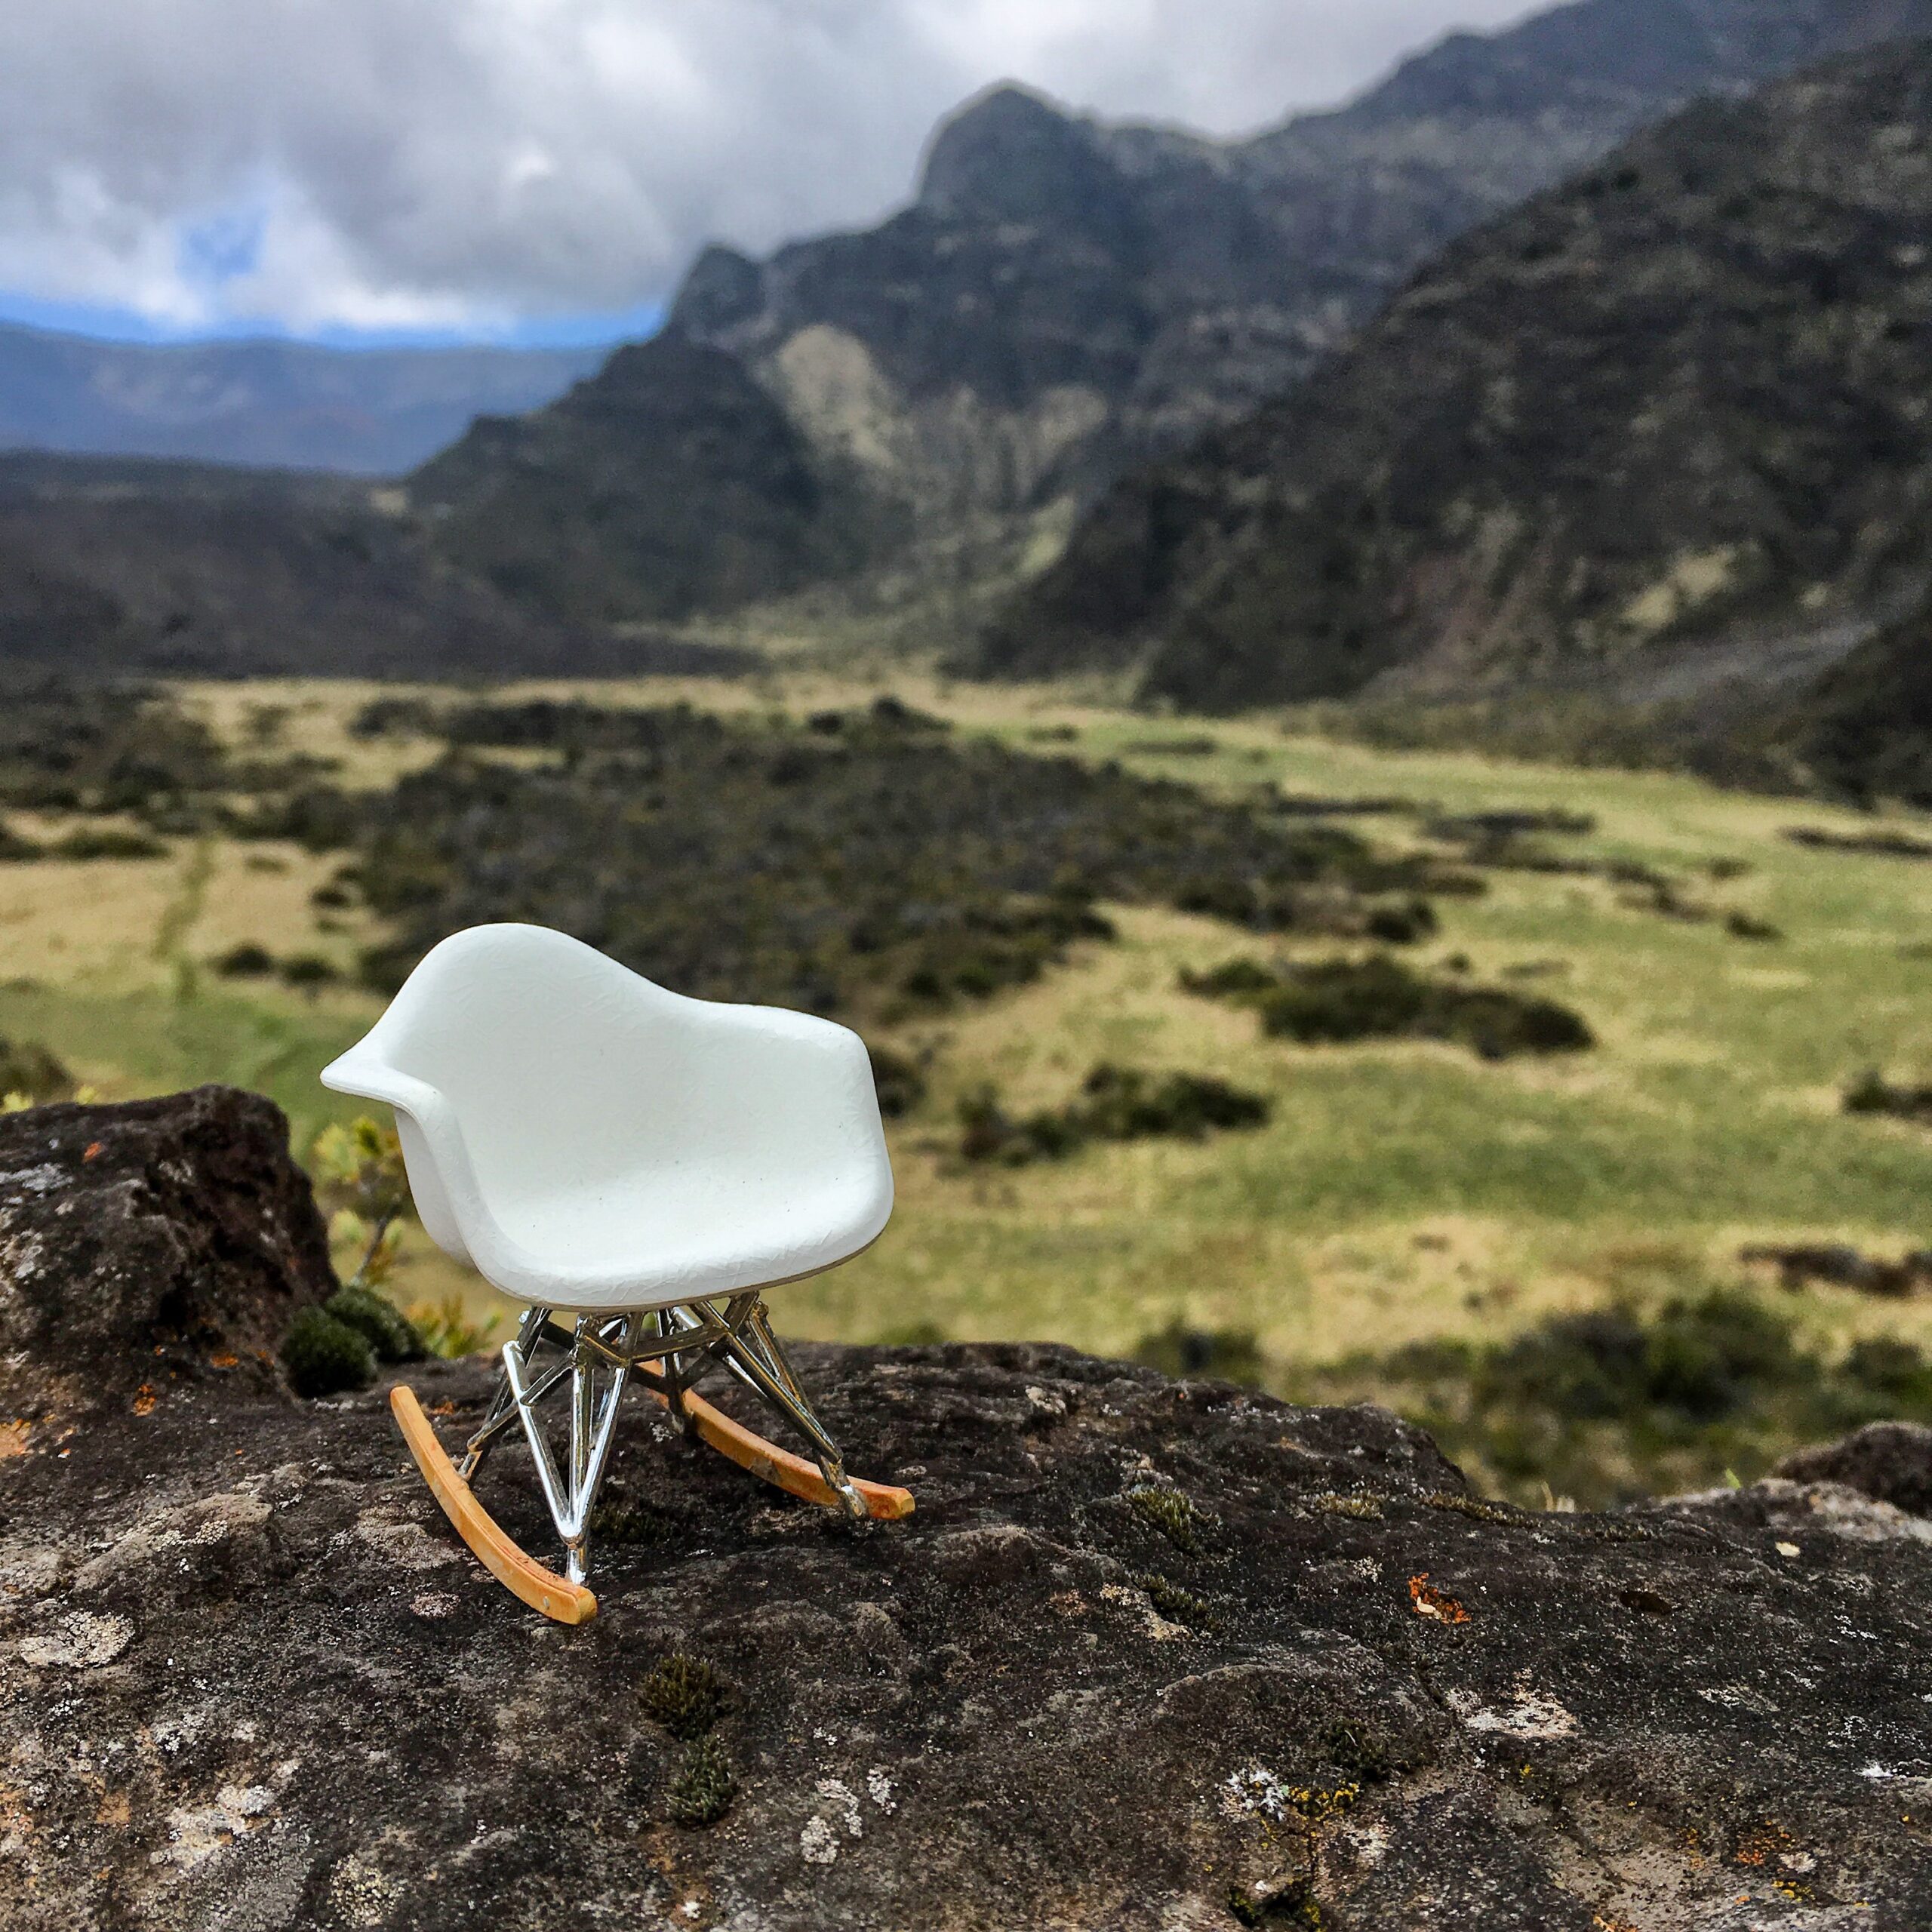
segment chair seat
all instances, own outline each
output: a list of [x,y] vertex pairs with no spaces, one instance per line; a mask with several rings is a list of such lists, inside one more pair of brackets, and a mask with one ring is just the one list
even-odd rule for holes
[[322,1072],[324,1084],[393,1108],[417,1211],[432,1238],[509,1296],[537,1306],[583,1312],[651,1308],[789,1281],[833,1266],[872,1244],[891,1212],[892,1178],[866,1047],[848,1028],[781,1009],[697,1001],[668,992],[565,934],[508,924],[468,929],[432,949],[368,1035]]
[[601,1186],[588,1186],[504,1211],[499,1223],[506,1250],[486,1272],[494,1286],[515,1300],[558,1309],[645,1309],[787,1281],[834,1266],[869,1244],[872,1196],[865,1188],[819,1189],[808,1199],[773,1192],[752,1174],[647,1173]]

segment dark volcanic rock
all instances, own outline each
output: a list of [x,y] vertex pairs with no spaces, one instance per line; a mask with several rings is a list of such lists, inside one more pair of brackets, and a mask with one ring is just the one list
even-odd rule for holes
[[1784,1460],[1774,1473],[1798,1481],[1838,1483],[1915,1515],[1932,1516],[1932,1429],[1901,1421],[1868,1424],[1837,1444],[1802,1451]]
[[[914,1516],[858,1534],[684,1441],[641,1399],[629,1415],[595,1577],[603,1613],[574,1632],[528,1613],[470,1561],[413,1472],[377,1395],[306,1408],[229,1377],[157,1383],[154,1404],[106,1408],[68,1433],[0,1433],[0,1922],[12,1932],[169,1927],[207,1932],[644,1925],[1204,1931],[1261,1923],[1343,1928],[1919,1927],[1932,1921],[1932,1848],[1920,1819],[1932,1787],[1932,1526],[1841,1485],[1781,1481],[1606,1517],[1525,1512],[1477,1500],[1426,1437],[1380,1410],[1312,1411],[1041,1346],[799,1350],[801,1367],[860,1469],[915,1488]],[[318,1261],[268,1108],[211,1091],[138,1109],[49,1109],[6,1124],[14,1254],[59,1216],[150,1228],[158,1279],[192,1293],[195,1258],[223,1287],[210,1318],[269,1333]],[[152,1335],[158,1304],[70,1247],[98,1300],[97,1347]],[[508,1447],[478,1486],[511,1534],[549,1552],[528,1459]],[[429,1364],[417,1385],[453,1441],[487,1396],[488,1362]],[[286,1210],[291,1260],[269,1257],[264,1202]],[[41,1366],[45,1327],[29,1321],[8,1343]]]
[[0,1402],[8,1418],[44,1410],[59,1414],[213,1376],[273,1385],[272,1352],[297,1306],[325,1298],[335,1287],[325,1228],[306,1176],[288,1155],[288,1122],[272,1103],[257,1094],[214,1085],[158,1099],[105,1106],[62,1103],[0,1116]]

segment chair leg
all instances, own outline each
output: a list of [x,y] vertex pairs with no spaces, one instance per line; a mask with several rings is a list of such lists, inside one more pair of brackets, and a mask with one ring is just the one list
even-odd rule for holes
[[808,1439],[826,1484],[838,1497],[848,1515],[856,1521],[869,1521],[872,1512],[845,1470],[841,1452],[820,1420],[771,1327],[761,1297],[752,1296],[749,1308],[732,1309],[731,1337],[716,1346],[724,1364],[783,1415]]
[[[467,1441],[465,1454],[456,1469],[464,1481],[472,1483],[485,1463],[499,1432],[518,1413],[507,1369],[501,1367],[484,1421]],[[518,1349],[526,1368],[549,1318],[549,1310],[532,1308],[525,1311],[512,1346]]]
[[[587,1315],[580,1318],[567,1356],[555,1368],[532,1382],[528,1359],[515,1343],[506,1346],[503,1356],[515,1411],[521,1419],[547,1506],[567,1552],[566,1577],[571,1583],[582,1584],[589,1568],[589,1523],[610,1460],[622,1395],[630,1371],[628,1354],[635,1318]],[[561,1474],[536,1412],[546,1393],[561,1383],[567,1372],[571,1385],[567,1461]]]

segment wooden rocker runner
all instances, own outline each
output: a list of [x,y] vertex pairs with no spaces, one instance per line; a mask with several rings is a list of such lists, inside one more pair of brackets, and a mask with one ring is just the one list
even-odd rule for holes
[[[861,1518],[899,1518],[914,1507],[906,1490],[851,1479],[770,1325],[762,1291],[838,1265],[874,1241],[891,1212],[892,1181],[869,1059],[858,1036],[829,1021],[779,1009],[705,1002],[668,992],[566,935],[527,924],[475,927],[445,940],[426,955],[369,1034],[322,1072],[324,1084],[393,1108],[417,1210],[431,1238],[526,1309],[484,1420],[454,1461],[411,1389],[397,1387],[391,1407],[420,1469],[456,1529],[490,1571],[527,1604],[562,1623],[591,1618],[589,1527],[630,1377],[678,1418],[686,1433],[789,1493]],[[521,1423],[566,1560],[560,1576],[521,1550],[481,1506],[472,1486],[496,1438],[513,1419]],[[794,1454],[727,1416],[697,1391],[698,1380],[715,1367],[736,1378],[798,1432],[808,1454]],[[563,1416],[554,1445],[543,1407],[553,1397]]]

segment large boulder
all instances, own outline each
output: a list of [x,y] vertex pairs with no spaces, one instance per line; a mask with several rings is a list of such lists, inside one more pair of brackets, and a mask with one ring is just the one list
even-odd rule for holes
[[[645,1927],[1220,1932],[1243,1926],[1601,1932],[1603,1928],[1924,1928],[1932,1915],[1932,1524],[1840,1483],[1784,1479],[1603,1516],[1524,1512],[1475,1499],[1426,1436],[1381,1410],[1315,1411],[1040,1346],[799,1349],[801,1368],[858,1471],[912,1487],[914,1515],[857,1533],[680,1438],[641,1395],[626,1419],[594,1575],[602,1614],[577,1630],[543,1623],[486,1577],[452,1534],[402,1452],[377,1392],[325,1407],[187,1374],[74,1428],[0,1438],[0,1923],[10,1932],[296,1932]],[[510,1532],[543,1555],[554,1549],[526,1455],[512,1442],[484,1471],[478,1491]],[[487,1399],[487,1362],[417,1371],[423,1398],[453,1444]],[[263,1263],[263,1307],[222,1317],[269,1334],[297,1290]],[[276,1192],[279,1144],[262,1135],[263,1174],[228,1176],[251,1199]],[[94,1171],[49,1159],[83,1220]],[[220,1189],[206,1175],[174,1197],[198,1218]],[[155,1254],[217,1254],[183,1227]]]
[[288,1120],[269,1100],[235,1088],[211,1085],[160,1098],[116,1105],[54,1104],[0,1116],[0,1401],[7,1419],[147,1399],[171,1383],[211,1379],[260,1386],[275,1379],[273,1352],[296,1309],[334,1291],[327,1237],[307,1177],[289,1155]]
[[1774,1473],[1801,1481],[1837,1483],[1916,1515],[1932,1516],[1932,1429],[1903,1421],[1868,1424],[1837,1444],[1805,1449],[1784,1459]]

